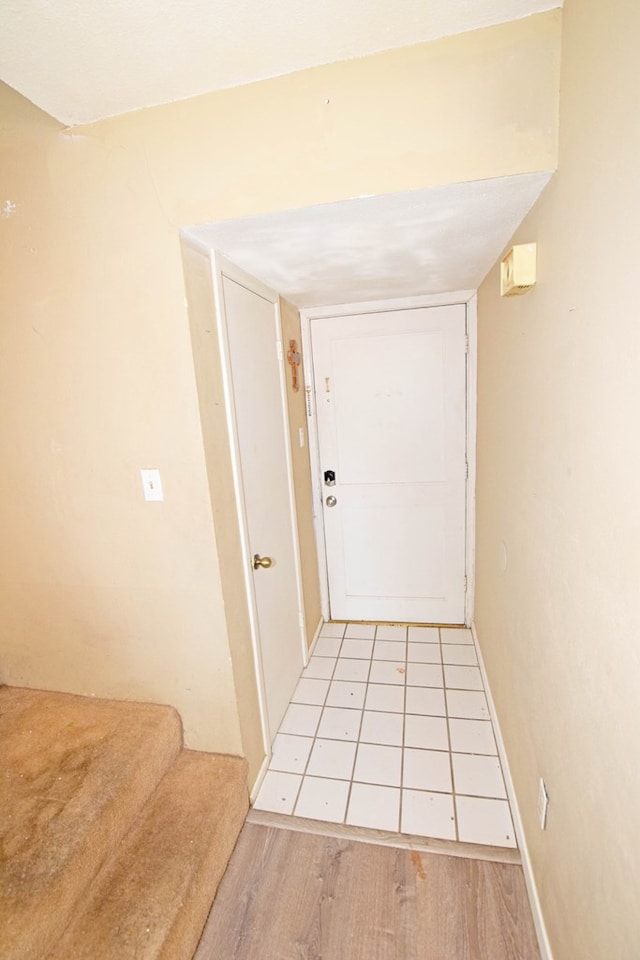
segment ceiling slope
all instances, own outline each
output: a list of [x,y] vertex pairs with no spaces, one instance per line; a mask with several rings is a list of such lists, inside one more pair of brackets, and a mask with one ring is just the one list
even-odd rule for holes
[[549,171],[340,202],[265,215],[202,225],[183,231],[186,237],[209,249],[215,249],[299,307],[312,307],[477,289],[551,177]]
[[323,0],[322,4],[306,0],[122,0],[3,0],[0,16],[0,78],[65,125],[80,124],[145,107],[166,103],[319,65],[362,56],[513,20],[560,6],[563,0],[349,0]]

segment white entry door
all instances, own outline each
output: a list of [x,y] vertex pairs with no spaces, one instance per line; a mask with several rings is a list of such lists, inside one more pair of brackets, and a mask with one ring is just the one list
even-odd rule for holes
[[313,320],[311,327],[331,618],[464,624],[465,604],[466,492],[466,306],[454,305],[392,311]]
[[303,667],[304,625],[288,431],[278,295],[221,258],[216,258],[216,283],[221,325],[223,354],[226,358],[228,401],[236,450],[235,472],[240,522],[243,533],[247,584],[254,639],[257,648],[263,707],[267,714],[268,744],[274,738]]

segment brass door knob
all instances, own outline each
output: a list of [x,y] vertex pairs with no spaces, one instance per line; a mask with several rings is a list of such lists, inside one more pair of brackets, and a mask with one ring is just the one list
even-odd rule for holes
[[267,569],[271,567],[273,563],[272,559],[269,557],[260,557],[259,554],[255,554],[253,558],[253,569],[256,570],[261,567]]

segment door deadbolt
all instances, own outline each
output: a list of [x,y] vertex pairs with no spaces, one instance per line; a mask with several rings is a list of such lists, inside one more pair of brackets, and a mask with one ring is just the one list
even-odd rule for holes
[[337,499],[335,496],[331,495],[326,498],[325,504],[326,502],[327,507],[334,507],[337,503]]
[[327,486],[334,486],[336,481],[335,480],[335,471],[331,470],[324,471],[324,484]]

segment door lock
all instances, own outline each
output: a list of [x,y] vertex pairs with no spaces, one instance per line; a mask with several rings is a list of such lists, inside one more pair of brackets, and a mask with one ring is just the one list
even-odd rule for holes
[[335,471],[331,470],[324,471],[324,484],[327,486],[334,486],[336,481],[335,478]]
[[327,507],[334,507],[337,503],[337,499],[335,496],[331,495],[326,498],[325,504],[326,502]]
[[254,570],[261,568],[267,569],[271,567],[273,563],[272,558],[268,557],[262,557],[258,554],[254,554],[253,561],[252,565]]

